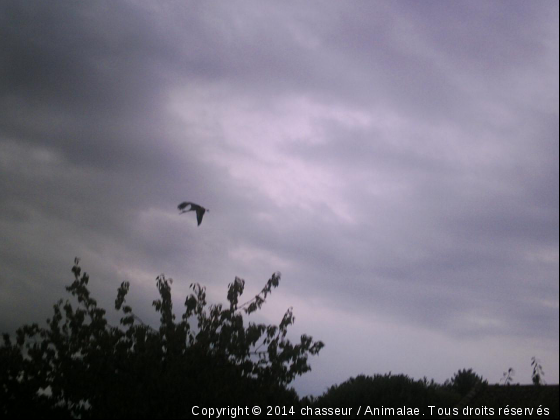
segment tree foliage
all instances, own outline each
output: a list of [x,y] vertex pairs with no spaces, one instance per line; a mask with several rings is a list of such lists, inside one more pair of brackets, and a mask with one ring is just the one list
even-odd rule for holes
[[349,379],[341,384],[332,386],[314,402],[317,407],[354,407],[353,413],[357,413],[357,407],[364,407],[369,405],[389,407],[426,407],[433,405],[440,407],[452,407],[460,400],[460,396],[447,386],[443,386],[427,379],[415,380],[403,374],[395,375],[389,373],[384,375],[378,374],[371,376],[360,375]]
[[488,384],[487,380],[477,374],[471,369],[462,369],[455,373],[451,379],[445,383],[447,384],[456,391],[462,396],[466,395],[476,386],[480,384]]
[[287,338],[288,327],[294,322],[293,309],[288,309],[278,326],[250,322],[246,324],[245,317],[259,310],[272,290],[279,285],[280,273],[273,274],[259,294],[244,304],[238,304],[246,283],[238,277],[228,287],[228,306],[207,304],[205,288],[196,283],[191,285],[192,293],[185,299],[185,310],[180,319],[176,320],[171,297],[172,280],[160,274],[155,281],[160,297],[152,302],[160,317],[159,328],[153,328],[143,323],[125,302],[130,285],[125,281],[118,289],[114,307],[122,313],[119,326],[111,326],[106,319],[106,311],[100,308],[88,289],[89,276],[82,272],[77,258],[73,267],[74,281],[66,289],[78,302],[76,309],[68,299],[54,304],[54,313],[44,328],[36,324],[24,326],[17,330],[15,340],[4,334],[0,352],[0,412],[5,416],[108,418],[180,418],[189,416],[192,405],[204,406],[285,403],[297,402],[297,394],[286,386],[297,376],[309,371],[308,356],[318,354],[324,344],[304,334],[296,345]]
[[531,359],[531,366],[533,370],[532,373],[532,381],[535,386],[544,385],[544,378],[543,380],[544,373],[540,360],[533,356]]
[[513,377],[515,373],[515,371],[511,366],[508,370],[503,372],[503,375],[501,380],[499,381],[505,385],[511,385],[513,381]]

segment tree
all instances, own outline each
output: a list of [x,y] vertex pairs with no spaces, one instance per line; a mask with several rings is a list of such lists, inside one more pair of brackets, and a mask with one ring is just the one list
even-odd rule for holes
[[[359,407],[375,406],[380,407],[422,407],[426,410],[429,405],[434,405],[438,407],[452,407],[460,400],[460,396],[448,387],[439,385],[432,380],[430,381],[426,378],[415,380],[403,374],[394,375],[390,373],[383,375],[377,373],[373,376],[359,375],[351,378],[340,384],[329,387],[327,391],[313,402],[315,407],[353,407],[353,413],[357,413]],[[365,414],[364,417],[372,417]]]
[[533,369],[532,376],[532,381],[535,386],[543,385],[544,384],[544,380],[543,378],[544,374],[540,360],[533,356],[531,359],[531,365]]
[[232,406],[277,403],[298,403],[297,394],[286,386],[297,376],[309,371],[308,356],[318,354],[324,344],[302,334],[299,344],[292,344],[286,337],[288,328],[295,320],[289,308],[278,326],[251,323],[245,326],[245,317],[260,309],[271,291],[279,285],[280,273],[274,273],[260,293],[246,303],[239,305],[245,282],[237,277],[229,284],[227,298],[229,306],[207,305],[205,289],[198,284],[191,284],[193,293],[186,298],[185,311],[178,322],[173,311],[171,292],[172,279],[160,274],[155,281],[160,297],[152,303],[161,318],[159,328],[155,329],[143,323],[125,303],[130,284],[124,281],[118,289],[115,308],[123,313],[119,326],[110,326],[105,317],[106,311],[98,306],[88,289],[89,276],[81,271],[77,257],[72,270],[75,280],[66,289],[79,302],[76,310],[68,299],[54,304],[54,314],[45,328],[34,324],[17,329],[15,341],[5,334],[0,349],[0,413],[6,416],[106,418],[179,418],[191,416],[191,406]]
[[455,373],[451,380],[447,381],[446,380],[446,384],[456,391],[463,397],[477,385],[482,384],[487,384],[488,382],[482,377],[478,375],[471,369],[463,369]]
[[513,377],[515,373],[515,371],[511,366],[508,370],[503,372],[503,375],[501,380],[500,381],[501,383],[502,381],[504,385],[511,385],[511,384],[513,381]]

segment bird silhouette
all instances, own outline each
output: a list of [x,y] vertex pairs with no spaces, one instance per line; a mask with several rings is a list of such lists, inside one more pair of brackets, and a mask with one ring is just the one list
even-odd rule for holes
[[[208,211],[209,213],[209,210],[197,204],[190,202],[183,202],[178,205],[178,209],[180,210],[180,214],[192,211],[196,211],[198,226],[201,224],[204,213]],[[189,205],[190,209],[186,209]]]

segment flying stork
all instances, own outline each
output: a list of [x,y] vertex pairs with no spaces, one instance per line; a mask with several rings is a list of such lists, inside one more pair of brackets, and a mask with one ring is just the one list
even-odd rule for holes
[[[183,202],[178,205],[178,209],[180,210],[180,214],[185,213],[191,211],[196,211],[198,226],[201,224],[204,213],[209,210],[197,204],[190,202]],[[186,209],[189,205],[190,209]]]

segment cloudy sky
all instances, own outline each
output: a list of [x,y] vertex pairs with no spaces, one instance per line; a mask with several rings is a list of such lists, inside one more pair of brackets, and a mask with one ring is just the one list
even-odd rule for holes
[[[559,365],[559,13],[557,1],[435,2],[430,1],[342,2],[240,1],[226,2],[39,2],[1,1],[0,14],[0,331],[11,331],[23,323],[45,320],[73,277],[70,271],[75,256],[91,277],[91,287],[101,304],[111,309],[120,282],[131,281],[130,300],[136,312],[150,322],[158,322],[150,302],[156,297],[155,278],[160,272],[172,278],[178,314],[192,281],[206,285],[212,303],[225,302],[227,285],[237,276],[246,279],[247,300],[259,290],[274,271],[282,272],[280,287],[270,296],[259,320],[278,323],[288,306],[294,309],[293,339],[306,332],[327,345],[311,362],[313,370],[293,383],[300,394],[318,394],[354,375],[394,372],[443,381],[461,368],[471,368],[495,384],[509,367],[515,368],[514,382],[531,382],[531,356],[541,359],[547,383],[558,383]],[[186,199],[211,209],[198,227],[193,213],[179,216],[176,205]]]

